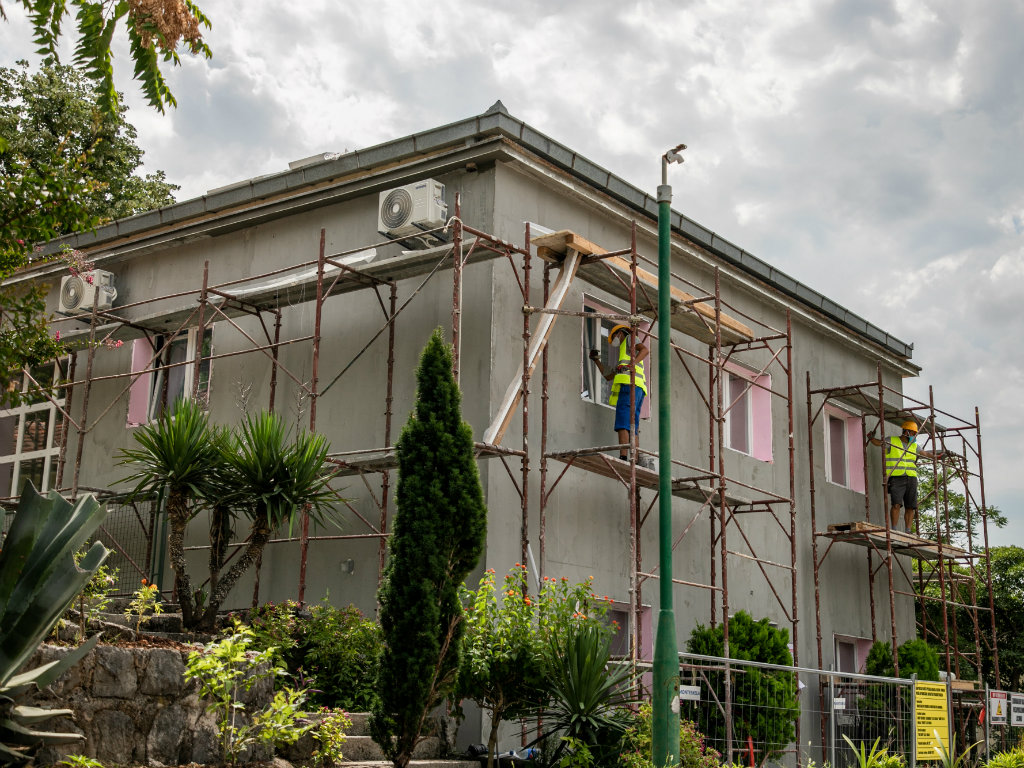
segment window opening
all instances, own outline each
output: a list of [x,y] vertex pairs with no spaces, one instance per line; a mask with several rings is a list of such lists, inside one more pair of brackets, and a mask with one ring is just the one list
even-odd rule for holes
[[[609,342],[609,332],[622,321],[596,317],[584,318],[583,327],[581,399],[612,408],[609,402],[613,383],[602,376],[595,362],[589,358],[590,349],[599,349],[601,362],[607,367],[616,365],[618,358],[618,348],[613,350]],[[645,362],[645,376],[648,391],[641,406],[641,418],[650,419],[653,388],[650,356]],[[603,305],[585,296],[583,309],[584,313],[615,314],[626,314],[620,310]],[[650,323],[643,323],[638,326],[638,337],[641,342],[650,345],[645,333],[650,329]]]
[[861,416],[848,413],[826,404],[825,411],[825,461],[826,479],[831,483],[860,492],[864,492],[864,452],[863,421]]
[[767,462],[772,461],[771,378],[769,374],[760,374],[729,362],[725,364],[726,377],[723,388],[725,415],[725,447]]
[[20,493],[25,481],[31,480],[39,491],[44,492],[55,488],[60,445],[64,427],[61,409],[64,404],[64,389],[59,385],[64,377],[64,359],[31,368],[30,376],[22,375],[16,384],[26,396],[24,402],[16,407],[0,410],[0,497],[9,497]]
[[196,372],[194,363],[198,354],[201,358],[196,398],[205,408],[208,403],[212,352],[212,328],[206,328],[200,346],[198,329],[190,329],[173,337],[157,336],[152,339],[144,338],[135,340],[132,355],[132,374],[143,372],[132,385],[129,397],[128,424],[134,426],[156,420],[165,413],[173,414],[173,410],[179,399],[192,399]]

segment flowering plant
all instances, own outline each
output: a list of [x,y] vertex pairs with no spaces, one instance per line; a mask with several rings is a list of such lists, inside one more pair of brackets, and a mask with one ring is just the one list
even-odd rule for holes
[[503,579],[499,597],[494,568],[485,572],[475,592],[463,586],[460,591],[466,625],[459,677],[453,700],[470,699],[490,713],[489,759],[493,759],[501,720],[524,716],[546,700],[548,692],[545,649],[555,641],[566,638],[573,630],[586,625],[594,625],[604,634],[616,629],[604,620],[612,598],[598,596],[592,589],[592,578],[572,585],[567,578],[543,578],[537,595],[530,595],[526,567],[518,562]]
[[140,631],[141,625],[153,615],[157,615],[163,613],[163,606],[160,600],[160,592],[156,584],[151,584],[143,577],[140,587],[133,594],[133,598],[123,615],[129,618],[136,616],[136,632]]

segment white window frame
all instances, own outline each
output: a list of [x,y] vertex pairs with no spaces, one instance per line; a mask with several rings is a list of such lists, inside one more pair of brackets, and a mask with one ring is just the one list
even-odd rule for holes
[[[52,490],[52,485],[56,485],[56,474],[61,445],[57,438],[57,431],[63,422],[63,409],[65,402],[65,388],[59,385],[63,377],[60,360],[53,362],[50,383],[53,397],[34,402],[26,402],[16,407],[0,410],[0,419],[14,418],[12,452],[0,456],[0,466],[11,466],[10,488],[4,493],[0,492],[0,496],[20,495],[22,482],[22,466],[23,462],[43,460],[42,481],[37,489],[41,492]],[[26,420],[31,414],[46,413],[46,443],[43,448],[27,451],[23,450]],[[20,391],[25,394],[35,387],[25,374],[20,379]],[[41,366],[32,371],[35,376]]]
[[[148,338],[136,339],[133,348],[133,374],[139,374],[133,381],[129,397],[128,426],[137,426],[157,420],[178,396],[168,396],[165,403],[162,389],[168,371],[181,369],[181,396],[192,401],[195,378],[195,359],[200,350],[198,328],[189,328],[173,336],[165,335],[156,336],[152,341]],[[196,399],[207,410],[212,376],[212,359],[201,364],[206,367],[206,383],[200,389]],[[184,359],[172,365],[166,356],[171,349],[182,341],[186,344]],[[211,357],[213,350],[213,327],[209,326],[204,329],[204,339],[208,340]],[[136,367],[140,359],[145,359],[144,366]],[[144,417],[140,419],[143,402],[145,404]],[[154,341],[159,350],[154,350]]]
[[[589,352],[592,347],[600,350],[602,362],[607,366],[617,364],[617,352],[613,361],[608,338],[609,329],[622,322],[599,318],[584,318],[582,332],[582,356],[580,394],[582,400],[610,409],[615,409],[608,402],[611,390],[611,382],[604,379],[594,361],[589,358]],[[584,295],[582,311],[604,314],[628,314],[621,310],[605,304],[589,296]],[[648,364],[650,357],[645,360],[645,377],[648,391],[641,406],[640,419],[650,420],[651,416],[651,404],[652,400],[651,385],[652,379]],[[637,330],[638,340],[644,343],[651,323],[641,323]],[[600,386],[600,392],[589,385],[588,380]],[[599,346],[593,345],[600,332]]]

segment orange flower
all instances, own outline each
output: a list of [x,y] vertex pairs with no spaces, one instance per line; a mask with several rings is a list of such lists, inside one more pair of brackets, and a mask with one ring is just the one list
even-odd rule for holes
[[147,579],[146,578],[142,578],[141,581],[142,585],[147,585],[148,583]]

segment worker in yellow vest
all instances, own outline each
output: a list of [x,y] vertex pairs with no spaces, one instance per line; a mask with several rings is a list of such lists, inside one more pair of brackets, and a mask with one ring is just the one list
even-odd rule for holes
[[902,431],[900,436],[892,436],[883,441],[876,438],[869,439],[873,445],[885,447],[885,468],[890,504],[890,527],[895,530],[899,530],[900,507],[905,508],[905,527],[907,532],[913,532],[917,511],[917,477],[916,464],[918,457],[938,458],[945,454],[943,450],[933,451],[918,450],[916,438],[919,429],[915,420],[905,420],[901,426]]
[[[616,408],[614,428],[617,433],[621,459],[627,460],[631,428],[639,432],[639,418],[642,404],[647,393],[647,388],[643,362],[649,354],[649,349],[638,341],[630,352],[629,345],[631,333],[629,326],[621,324],[613,327],[609,334],[609,346],[618,363],[613,367],[604,365],[600,359],[600,352],[594,348],[590,352],[590,357],[595,363],[604,378],[613,382],[609,403]],[[646,468],[653,468],[653,461],[647,457],[640,457],[637,462]],[[635,410],[630,418],[631,399]]]

